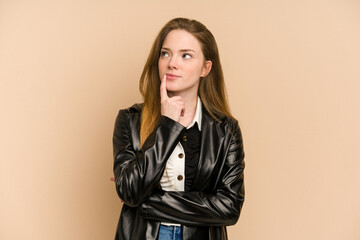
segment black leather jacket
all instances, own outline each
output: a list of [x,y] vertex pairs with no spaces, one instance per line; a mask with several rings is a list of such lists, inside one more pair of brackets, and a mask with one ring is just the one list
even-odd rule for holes
[[215,121],[203,108],[202,114],[201,145],[199,163],[191,191],[183,192],[165,192],[159,188],[159,182],[165,168],[166,162],[178,142],[178,136],[185,127],[169,118],[162,116],[157,127],[140,148],[139,127],[142,105],[137,104],[125,110],[120,110],[116,120],[113,138],[114,154],[114,173],[117,193],[124,202],[121,212],[115,239],[137,240],[152,239],[157,239],[160,222],[180,223],[183,228],[183,240],[227,239],[226,226],[236,224],[244,201],[244,185],[243,181],[244,157],[242,138],[239,126],[235,119],[225,118],[220,122]]

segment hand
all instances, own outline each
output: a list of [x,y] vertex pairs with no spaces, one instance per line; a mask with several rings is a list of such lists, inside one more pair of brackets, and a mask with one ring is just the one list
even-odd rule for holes
[[181,96],[179,96],[169,97],[167,93],[167,88],[166,84],[167,80],[166,78],[166,74],[165,73],[162,79],[160,87],[161,107],[161,115],[167,116],[175,121],[179,122],[180,118],[180,117],[184,115],[185,108],[185,104]]
[[[114,177],[110,177],[110,181],[115,182],[115,178]],[[120,202],[123,203],[123,200],[120,199]]]

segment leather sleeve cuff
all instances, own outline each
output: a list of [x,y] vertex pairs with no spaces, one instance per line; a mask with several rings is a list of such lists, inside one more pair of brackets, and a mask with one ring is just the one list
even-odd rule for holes
[[166,126],[171,129],[180,133],[185,127],[178,122],[166,116],[163,116],[163,114],[160,118],[160,124],[164,124],[162,125]]

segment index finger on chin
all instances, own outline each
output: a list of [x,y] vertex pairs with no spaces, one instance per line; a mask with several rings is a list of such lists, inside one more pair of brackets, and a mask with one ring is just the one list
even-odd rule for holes
[[162,78],[160,88],[160,95],[161,99],[164,99],[168,98],[166,86],[166,74],[164,74],[164,76]]

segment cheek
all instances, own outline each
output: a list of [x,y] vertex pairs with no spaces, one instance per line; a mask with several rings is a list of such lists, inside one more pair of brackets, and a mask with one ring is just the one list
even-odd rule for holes
[[166,64],[164,60],[159,59],[158,63],[158,67],[159,71],[164,71],[165,67],[166,69]]
[[202,72],[202,66],[199,64],[196,64],[192,65],[192,66],[188,68],[188,72],[195,77],[200,77],[200,76]]

